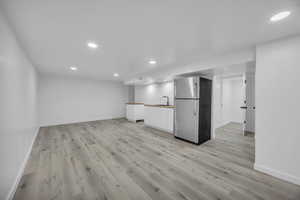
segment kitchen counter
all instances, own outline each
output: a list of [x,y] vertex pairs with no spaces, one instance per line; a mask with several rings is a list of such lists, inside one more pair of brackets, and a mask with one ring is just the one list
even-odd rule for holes
[[145,104],[144,106],[150,107],[154,107],[167,108],[175,108],[175,106],[171,105],[167,105],[153,104]]
[[125,104],[129,105],[144,105],[144,103],[131,102],[129,102]]

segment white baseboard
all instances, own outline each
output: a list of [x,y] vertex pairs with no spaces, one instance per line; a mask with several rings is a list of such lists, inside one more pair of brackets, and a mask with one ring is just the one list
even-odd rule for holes
[[68,120],[56,122],[51,122],[43,123],[43,122],[39,124],[41,128],[42,127],[45,127],[61,125],[66,125],[80,123],[86,122],[99,121],[105,120],[120,119],[125,118],[125,116],[112,116],[108,117],[98,117],[85,119],[77,120]]
[[254,165],[254,169],[256,170],[264,173],[275,177],[286,181],[292,183],[299,185],[300,185],[300,178],[298,177],[293,176],[289,174],[278,171],[261,165],[259,165],[255,163]]
[[12,200],[14,196],[17,189],[19,183],[21,179],[26,166],[27,162],[29,159],[34,143],[39,132],[40,127],[38,127],[34,135],[33,140],[32,140],[28,150],[18,172],[16,179],[9,192],[6,198],[6,200]]

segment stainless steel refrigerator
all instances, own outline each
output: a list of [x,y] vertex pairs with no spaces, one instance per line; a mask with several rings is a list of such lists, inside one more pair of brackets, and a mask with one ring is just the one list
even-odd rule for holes
[[211,130],[211,119],[212,85],[212,81],[208,79],[200,77],[188,77],[186,78],[181,78],[175,79],[175,113],[174,134],[176,138],[180,139],[197,144],[201,144],[209,140],[210,140]]

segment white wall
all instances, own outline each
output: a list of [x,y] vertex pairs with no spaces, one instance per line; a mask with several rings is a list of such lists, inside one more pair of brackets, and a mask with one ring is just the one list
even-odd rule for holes
[[168,96],[169,98],[170,105],[174,105],[174,82],[170,81],[172,82],[168,82],[157,84],[152,84],[144,86],[135,86],[135,102],[139,102],[147,104],[160,104],[160,100],[162,96]]
[[235,122],[242,123],[244,118],[243,114],[243,110],[239,107],[242,105],[243,101],[243,78],[241,77],[235,77],[233,78],[226,78],[222,80],[222,118],[223,124],[225,124],[231,122]]
[[34,68],[20,47],[13,33],[0,12],[0,158],[1,162],[0,167],[0,199],[6,199],[14,186],[21,172],[32,143],[38,130],[37,120],[36,99],[37,75]]
[[262,45],[257,47],[256,82],[256,149],[255,168],[275,176],[300,184],[300,158],[299,154],[300,150],[299,118],[300,108],[299,104],[300,100],[300,56],[300,37],[290,38]]
[[135,87],[133,85],[129,85],[131,86],[128,86],[128,102],[134,102],[135,100],[135,93],[134,95],[135,91]]
[[215,129],[223,125],[222,114],[222,78],[219,76],[214,76],[212,80],[213,80],[213,86],[212,105],[212,138],[216,137],[215,136]]
[[48,76],[42,75],[40,78],[40,84],[38,89],[39,99],[39,107],[40,125],[43,126],[88,121],[125,117],[125,104],[128,100],[128,87],[119,82],[89,80],[74,78],[70,78],[55,76]]

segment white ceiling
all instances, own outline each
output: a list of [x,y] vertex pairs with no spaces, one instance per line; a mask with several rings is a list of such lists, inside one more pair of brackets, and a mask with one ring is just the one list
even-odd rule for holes
[[[39,70],[44,73],[79,76],[107,80],[128,80],[154,73],[158,74],[165,69],[177,68],[208,57],[212,60],[213,56],[252,47],[260,43],[279,38],[300,33],[300,0],[294,0],[0,0],[2,8],[14,29],[20,41]],[[269,23],[269,18],[274,14],[283,10],[293,11],[290,17],[276,24]],[[90,40],[95,41],[101,46],[96,50],[91,50],[86,47],[86,42]],[[146,62],[150,59],[154,59],[158,62],[156,66],[151,66]],[[80,69],[75,72],[68,69],[74,65]],[[112,77],[115,72],[120,74],[119,78]]]

